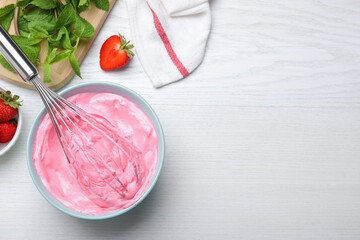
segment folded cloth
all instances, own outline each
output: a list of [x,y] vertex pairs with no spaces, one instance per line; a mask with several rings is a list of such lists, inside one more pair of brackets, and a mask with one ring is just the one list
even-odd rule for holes
[[129,16],[132,41],[134,43],[136,53],[145,71],[151,80],[155,88],[157,88],[184,78],[197,68],[202,61],[204,56],[208,37],[210,32],[211,20],[211,15],[208,0],[126,0]]

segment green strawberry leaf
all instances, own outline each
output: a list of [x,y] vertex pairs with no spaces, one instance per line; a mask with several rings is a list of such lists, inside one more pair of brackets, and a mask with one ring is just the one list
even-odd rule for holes
[[10,91],[2,92],[0,90],[0,98],[3,102],[4,104],[9,105],[14,108],[17,108],[21,106],[22,105],[21,102],[18,101],[19,97],[18,95],[14,95],[13,97]]
[[13,108],[18,108],[18,104],[14,103],[15,102],[11,102],[7,105],[9,105]]

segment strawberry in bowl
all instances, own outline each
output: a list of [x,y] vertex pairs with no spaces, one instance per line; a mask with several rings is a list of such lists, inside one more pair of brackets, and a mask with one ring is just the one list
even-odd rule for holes
[[10,142],[13,138],[16,132],[17,128],[17,124],[15,120],[11,120],[9,121],[8,121],[0,123],[0,143],[6,143]]
[[0,156],[9,150],[15,143],[19,135],[22,122],[21,113],[19,108],[22,104],[18,101],[20,97],[16,95],[12,95],[10,91],[5,91],[2,89],[0,89]]

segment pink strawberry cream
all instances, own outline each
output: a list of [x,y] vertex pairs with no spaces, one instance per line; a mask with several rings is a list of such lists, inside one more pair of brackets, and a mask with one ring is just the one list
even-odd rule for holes
[[[44,185],[53,196],[64,205],[78,212],[91,215],[98,215],[117,210],[127,208],[135,203],[143,196],[151,181],[157,165],[158,149],[158,137],[152,122],[138,106],[126,98],[112,93],[81,93],[67,99],[94,116],[98,121],[92,122],[95,128],[102,129],[107,125],[111,126],[100,133],[85,122],[75,122],[79,130],[85,134],[86,138],[78,138],[77,133],[71,134],[64,128],[65,133],[70,138],[68,150],[76,160],[70,160],[71,164],[67,160],[48,115],[44,117],[38,129],[35,140],[33,152],[33,158],[34,166]],[[119,138],[115,141],[107,140],[101,141],[104,131]],[[116,150],[119,145],[123,151]],[[106,184],[105,180],[113,185]],[[117,180],[114,176],[118,176]]]

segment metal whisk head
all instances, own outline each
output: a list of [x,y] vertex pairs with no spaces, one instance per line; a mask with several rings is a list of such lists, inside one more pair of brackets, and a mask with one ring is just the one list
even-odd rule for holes
[[[85,111],[49,89],[41,80],[38,75],[30,81],[39,93],[41,97],[68,161],[72,168],[79,184],[91,200],[102,207],[112,206],[114,198],[109,196],[109,191],[116,192],[119,198],[126,198],[131,197],[126,185],[126,179],[139,182],[140,166],[138,153],[130,143],[116,134],[113,130],[114,127],[104,118],[86,113]],[[109,147],[106,152],[99,150],[104,148]]]

